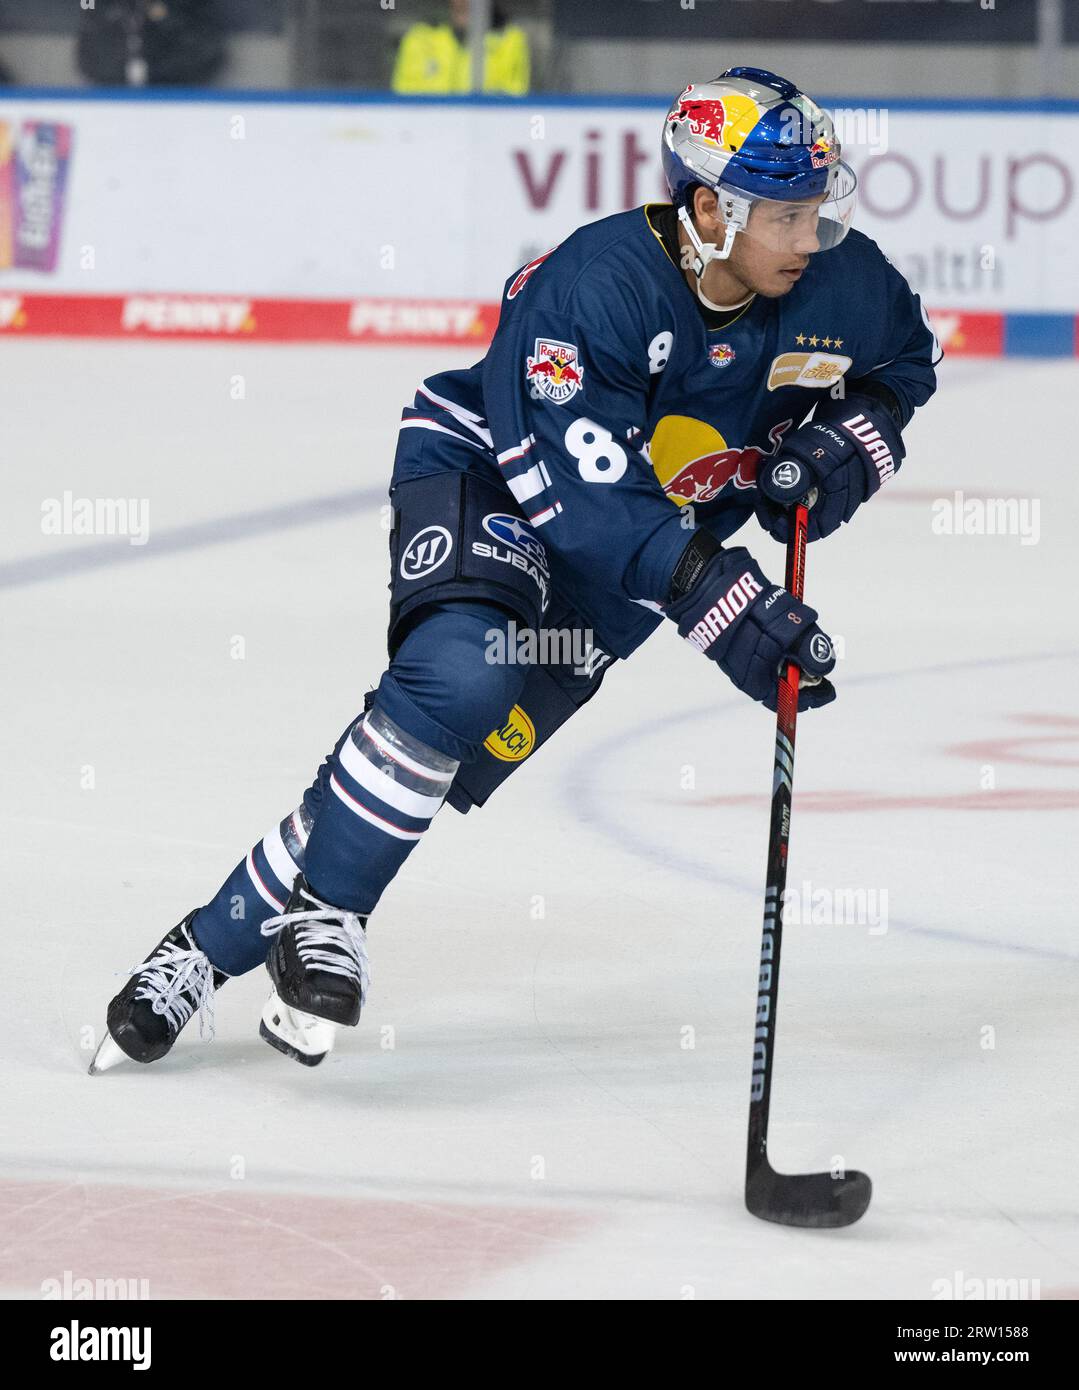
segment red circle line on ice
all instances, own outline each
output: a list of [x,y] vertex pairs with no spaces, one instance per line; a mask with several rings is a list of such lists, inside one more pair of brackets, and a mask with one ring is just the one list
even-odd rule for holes
[[[798,795],[798,811],[838,814],[909,810],[930,810],[987,812],[1056,811],[1079,808],[1079,787],[997,787],[993,786],[936,793],[886,793],[855,789],[801,790]],[[1057,768],[1079,767],[1079,759],[1036,755],[1034,750],[1079,741],[1079,718],[1067,715],[1024,712],[1007,715],[1012,722],[1057,729],[1054,733],[993,738],[948,745],[941,750],[948,756],[989,766],[1000,763]],[[744,794],[735,793],[695,799],[693,808],[731,806],[766,805],[770,798],[760,793]],[[662,799],[665,804],[686,805],[685,795]]]

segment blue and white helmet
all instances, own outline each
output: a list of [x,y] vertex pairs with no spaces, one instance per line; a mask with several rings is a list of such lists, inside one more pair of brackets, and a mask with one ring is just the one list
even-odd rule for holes
[[[738,232],[746,230],[753,204],[759,200],[802,201],[825,196],[818,209],[817,237],[822,251],[838,244],[848,231],[855,207],[857,178],[841,157],[841,146],[829,116],[792,83],[766,70],[734,66],[706,84],[691,84],[674,100],[665,120],[662,147],[663,169],[671,197],[696,253],[693,269],[699,281],[710,260],[728,258]],[[692,193],[697,184],[716,191],[726,231],[723,247],[702,242],[692,220]]]

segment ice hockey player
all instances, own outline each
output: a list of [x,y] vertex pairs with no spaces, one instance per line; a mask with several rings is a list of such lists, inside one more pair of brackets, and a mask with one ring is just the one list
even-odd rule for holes
[[[812,495],[809,539],[825,538],[853,517],[902,464],[904,427],[934,390],[938,346],[917,297],[874,243],[850,227],[857,183],[827,115],[791,83],[760,69],[737,67],[679,94],[663,123],[662,156],[671,202],[643,206],[585,225],[506,281],[497,332],[482,362],[426,379],[403,414],[390,489],[392,505],[389,666],[293,811],[248,852],[210,902],[188,914],[140,964],[107,1010],[108,1035],[91,1069],[164,1057],[193,1013],[212,1025],[213,994],[230,977],[266,964],[273,984],[259,1032],[275,1048],[309,1066],[326,1056],[338,1027],[357,1024],[368,986],[367,919],[445,801],[461,812],[483,805],[493,790],[595,694],[613,662],[629,657],[665,618],[748,697],[774,710],[781,661],[800,665],[803,710],[831,702],[834,654],[813,610],[768,579],[744,546],[726,542],[752,519],[784,541],[791,503]],[[508,645],[539,633],[540,661],[489,660],[494,637]],[[543,660],[543,630],[578,634],[576,661],[562,643]]]

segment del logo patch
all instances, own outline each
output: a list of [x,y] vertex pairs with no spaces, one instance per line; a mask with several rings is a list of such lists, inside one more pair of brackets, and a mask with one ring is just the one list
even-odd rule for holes
[[773,359],[768,376],[767,388],[771,390],[793,385],[811,388],[831,388],[852,365],[852,359],[847,356],[822,352],[787,352]]
[[538,338],[535,342],[534,355],[526,357],[526,378],[535,399],[544,398],[561,405],[572,398],[583,385],[583,366],[579,359],[579,351],[575,344]]
[[535,746],[535,730],[532,721],[519,705],[514,705],[504,725],[490,733],[484,743],[486,750],[499,760],[515,762],[525,759]]

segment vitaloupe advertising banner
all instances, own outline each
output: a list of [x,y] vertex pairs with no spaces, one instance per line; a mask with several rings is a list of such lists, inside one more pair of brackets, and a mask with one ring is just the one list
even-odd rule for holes
[[[448,305],[465,322],[451,336],[478,341],[510,275],[587,223],[666,196],[659,156],[665,102],[624,99],[590,102],[539,96],[522,101],[260,99],[238,95],[64,98],[7,94],[0,107],[12,151],[6,172],[10,252],[0,268],[0,332],[63,332],[100,318],[126,333],[211,332],[220,302],[250,301],[255,307],[236,330],[248,336],[408,339],[425,323],[424,337],[441,340],[449,330],[432,323]],[[830,107],[860,186],[854,225],[878,242],[941,322],[950,348],[974,351],[1073,351],[1079,284],[1074,230],[1079,199],[1079,102],[1003,102]]]

